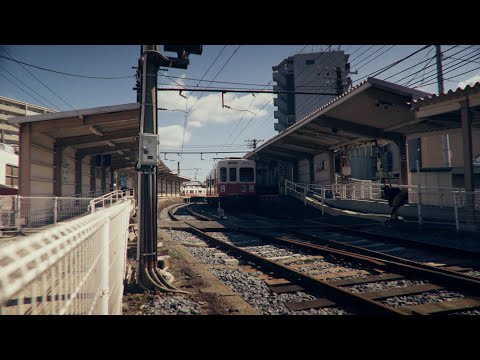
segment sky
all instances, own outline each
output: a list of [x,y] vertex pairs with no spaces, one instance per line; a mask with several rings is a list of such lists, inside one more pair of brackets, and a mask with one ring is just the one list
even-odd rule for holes
[[[118,79],[93,79],[67,76],[19,64],[4,58],[0,58],[0,95],[61,111],[136,102],[135,80],[134,75],[140,53],[140,45],[4,45],[0,45],[0,56],[13,57],[18,61],[62,72],[97,77],[129,77]],[[246,141],[255,139],[266,141],[277,133],[273,128],[276,121],[273,117],[273,94],[229,93],[224,94],[224,104],[230,108],[222,107],[221,93],[184,92],[158,91],[158,107],[168,110],[158,111],[158,118],[161,152],[176,152],[161,155],[165,164],[175,173],[179,161],[181,175],[203,181],[214,164],[214,158],[243,156],[248,150]],[[272,90],[272,66],[277,65],[287,57],[299,53],[327,51],[328,45],[204,45],[202,55],[190,55],[190,64],[187,69],[176,69],[160,70],[158,79],[159,87],[214,88],[234,88]],[[362,78],[422,48],[424,45],[348,45],[331,45],[332,50],[343,50],[350,55],[351,70],[359,73],[350,75],[355,85]],[[445,91],[480,81],[480,45],[442,45]],[[422,51],[379,75],[378,78],[404,85],[410,81],[409,85],[430,93],[438,93],[436,74],[435,60],[425,63],[421,62],[435,56],[434,46]],[[216,83],[209,80],[254,84],[246,85]],[[212,154],[187,154],[187,152],[217,152]],[[176,57],[175,53],[165,53],[168,56]],[[183,147],[184,155],[177,155]],[[230,151],[239,153],[220,153]]]

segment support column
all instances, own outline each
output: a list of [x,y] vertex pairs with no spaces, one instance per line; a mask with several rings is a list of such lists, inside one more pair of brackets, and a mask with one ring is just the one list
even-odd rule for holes
[[19,195],[24,196],[30,196],[30,173],[31,151],[31,124],[20,124],[19,139]]
[[114,183],[116,183],[115,178],[115,170],[112,170],[110,167],[110,189],[111,191],[115,191],[116,189],[114,187]]
[[94,193],[96,190],[96,160],[95,156],[91,156],[90,163],[90,192]]
[[331,185],[335,184],[335,167],[334,154],[334,150],[329,150],[328,155],[328,167],[329,171],[330,183]]
[[54,153],[55,151],[54,158],[55,169],[54,172],[54,195],[59,197],[62,196],[62,190],[63,178],[62,174],[63,164],[63,157],[64,147],[60,146],[55,143],[54,148]]
[[461,118],[463,141],[463,147],[464,181],[465,191],[472,193],[466,195],[465,203],[466,221],[469,225],[475,222],[475,206],[474,208],[475,201],[473,193],[475,189],[473,161],[471,121],[472,122],[468,99],[460,102],[461,108]]
[[399,154],[400,168],[399,181],[400,185],[408,185],[408,174],[407,151],[407,146],[406,137],[402,136],[397,140],[395,142],[396,146],[397,144]]
[[314,156],[311,156],[309,159],[309,168],[310,182],[312,185],[315,181],[315,176],[314,178],[315,173],[314,160]]
[[106,191],[107,190],[106,183],[106,166],[102,165],[104,164],[102,162],[101,171],[101,185],[102,191]]
[[75,155],[76,164],[75,185],[75,194],[81,194],[79,195],[81,198],[82,194],[82,185],[83,161],[84,155],[80,154],[77,152]]

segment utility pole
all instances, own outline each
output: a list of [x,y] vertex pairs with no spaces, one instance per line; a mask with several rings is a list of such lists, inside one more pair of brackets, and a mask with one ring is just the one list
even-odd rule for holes
[[[443,73],[442,58],[441,45],[435,45],[436,49],[436,57],[437,73],[438,93],[440,94],[444,92],[444,84]],[[451,156],[449,142],[449,134],[445,134],[441,136],[442,149],[443,157],[443,165],[446,167],[451,167]]]
[[435,45],[436,49],[436,54],[437,74],[438,90],[440,94],[444,92],[444,82],[443,77],[442,60],[441,45]]
[[138,279],[141,286],[148,289],[165,287],[153,280],[158,277],[157,270],[157,227],[156,223],[157,213],[157,188],[156,180],[157,166],[159,162],[159,148],[156,103],[157,105],[157,72],[158,66],[157,62],[158,46],[154,45],[142,45],[141,67],[142,71],[141,84],[141,110],[139,144],[138,172],[139,202],[139,245],[137,249],[138,271]]
[[173,292],[179,291],[167,281],[157,267],[157,243],[158,239],[157,226],[157,167],[160,162],[157,111],[157,73],[160,66],[187,68],[189,61],[187,56],[191,53],[201,54],[203,46],[189,45],[184,45],[164,47],[165,51],[177,51],[179,58],[173,58],[167,57],[160,53],[157,45],[141,45],[141,55],[138,65],[136,90],[137,96],[141,102],[141,107],[139,137],[139,153],[137,166],[138,174],[138,207],[139,237],[137,249],[137,279],[139,286],[146,290],[154,289]]

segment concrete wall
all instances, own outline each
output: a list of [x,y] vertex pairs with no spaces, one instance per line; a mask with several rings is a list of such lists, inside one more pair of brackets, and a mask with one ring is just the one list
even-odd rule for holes
[[75,151],[72,147],[66,147],[63,153],[62,170],[62,196],[75,196],[75,178],[76,170]]
[[82,161],[82,197],[88,197],[88,196],[90,192],[90,162],[91,156],[85,156],[85,157]]
[[299,161],[298,161],[297,165],[298,171],[298,182],[301,183],[310,183],[310,161],[307,159],[303,159]]
[[38,132],[32,132],[31,150],[30,179],[30,196],[43,195],[53,195],[54,191],[54,171],[55,167],[54,160],[54,140],[47,136]]
[[[422,160],[422,167],[428,168],[431,167],[443,167],[443,155],[441,139],[441,135],[433,135],[431,136],[426,136],[421,138]],[[463,137],[461,133],[451,133],[449,136],[449,142],[450,146],[452,167],[463,167]],[[474,158],[480,155],[480,131],[472,131],[472,152]]]
[[[336,71],[335,69],[338,65],[342,70],[342,75],[345,82],[345,72],[346,58],[343,51],[334,51],[330,52],[303,54],[298,54],[294,56],[294,82],[296,91],[305,91],[306,88],[302,88],[303,85],[310,86],[321,86],[323,91],[330,93],[336,93]],[[336,97],[335,95],[295,95],[295,109],[296,121],[300,120]],[[315,62],[307,66],[307,60]]]
[[326,185],[330,185],[330,179],[329,162],[327,153],[322,153],[314,156],[314,182],[317,184]]

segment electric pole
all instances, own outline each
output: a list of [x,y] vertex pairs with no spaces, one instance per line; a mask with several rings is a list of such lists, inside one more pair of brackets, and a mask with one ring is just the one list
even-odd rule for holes
[[[442,58],[441,45],[435,45],[436,49],[436,57],[437,73],[438,93],[440,94],[444,92],[444,84],[443,73]],[[443,165],[447,167],[451,167],[451,157],[449,143],[449,137],[448,133],[441,136],[442,149],[443,155]]]
[[137,253],[137,280],[141,288],[148,290],[155,289],[165,291],[176,292],[180,291],[168,282],[161,271],[157,267],[157,243],[158,239],[157,226],[157,167],[160,162],[157,111],[157,73],[160,66],[175,67],[186,69],[189,63],[188,57],[190,53],[202,54],[202,46],[192,45],[184,45],[165,47],[165,51],[177,51],[179,58],[173,58],[167,57],[160,53],[157,45],[142,45],[141,50],[141,56],[138,64],[136,89],[137,93],[137,99],[141,101],[138,161],[135,168],[138,172],[138,219],[139,227]]
[[443,93],[444,91],[443,71],[442,66],[442,60],[441,45],[435,45],[436,49],[436,54],[437,74],[438,88],[439,94]]

